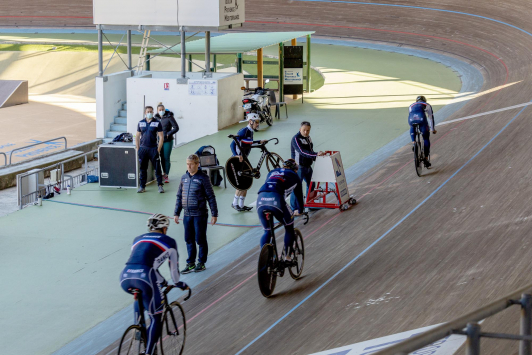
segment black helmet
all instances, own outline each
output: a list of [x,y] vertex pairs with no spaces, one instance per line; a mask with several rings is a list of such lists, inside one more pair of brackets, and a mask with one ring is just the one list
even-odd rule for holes
[[426,96],[419,96],[416,98],[416,102],[420,102],[421,101],[426,103],[427,101],[425,97]]
[[293,159],[287,159],[287,160],[283,162],[283,167],[287,169],[290,169],[296,171],[298,170],[298,166],[297,162]]

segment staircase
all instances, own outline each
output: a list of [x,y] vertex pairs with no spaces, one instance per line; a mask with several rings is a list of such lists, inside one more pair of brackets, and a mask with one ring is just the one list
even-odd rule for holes
[[109,142],[119,134],[127,132],[127,102],[122,103],[122,104],[122,109],[118,112],[118,116],[114,116],[114,122],[115,123],[111,124],[110,130],[107,131],[106,135],[105,142]]

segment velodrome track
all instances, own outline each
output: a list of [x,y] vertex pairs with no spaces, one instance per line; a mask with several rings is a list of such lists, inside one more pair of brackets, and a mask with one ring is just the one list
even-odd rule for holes
[[[188,319],[187,354],[235,354],[244,349],[243,354],[308,354],[450,320],[530,282],[532,252],[530,242],[532,208],[529,203],[532,193],[529,181],[532,174],[529,153],[532,147],[531,108],[523,107],[441,126],[433,139],[433,169],[422,178],[416,177],[408,146],[399,150],[385,162],[356,180],[351,186],[360,203],[348,212],[322,211],[314,214],[310,224],[300,227],[306,239],[306,262],[304,278],[296,282],[286,277],[279,279],[274,298],[264,299],[260,294],[255,277],[257,255],[251,253],[240,257],[226,272],[215,275],[196,288],[195,296],[184,304]],[[453,55],[478,67],[484,76],[483,95],[470,101],[452,119],[526,103],[532,100],[530,60],[532,44],[532,26],[528,20],[532,14],[525,1],[445,1],[445,5],[434,1],[384,1],[380,3],[424,7],[418,8],[342,2],[248,0],[246,30],[316,30],[318,35],[402,45]],[[516,331],[518,315],[507,313],[484,322],[483,328],[507,332]],[[516,354],[516,343],[485,340],[482,348],[488,354]],[[91,17],[90,1],[60,11],[66,16]],[[90,19],[63,18],[65,26],[90,25]],[[45,18],[31,20],[33,25],[58,23]],[[29,16],[32,7],[21,7],[18,12]],[[24,20],[20,18],[1,18],[2,22]],[[47,10],[41,8],[38,15],[45,16]],[[386,298],[377,304],[373,300]]]

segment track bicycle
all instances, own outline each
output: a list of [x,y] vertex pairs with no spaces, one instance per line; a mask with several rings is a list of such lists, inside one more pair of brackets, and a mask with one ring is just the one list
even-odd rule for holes
[[[277,276],[283,277],[287,267],[291,277],[296,280],[301,277],[304,265],[304,243],[302,235],[299,229],[295,227],[295,238],[293,248],[292,260],[289,262],[285,261],[284,249],[279,259],[275,235],[275,230],[284,224],[280,223],[274,227],[273,214],[265,210],[264,214],[268,222],[271,233],[269,242],[263,245],[259,255],[257,276],[260,290],[263,296],[267,298],[272,295],[275,288]],[[309,220],[308,212],[301,214],[306,220],[303,224],[307,224]]]
[[430,156],[425,156],[423,139],[418,123],[413,125],[415,132],[415,139],[413,148],[414,152],[414,160],[416,172],[419,177],[421,176],[423,166],[428,169],[425,159],[430,160]]
[[[247,190],[253,185],[253,179],[259,179],[261,175],[260,170],[265,160],[268,172],[274,169],[281,167],[284,161],[278,153],[271,152],[266,148],[266,144],[271,141],[275,141],[275,146],[280,142],[276,137],[268,140],[263,144],[252,144],[251,149],[256,148],[261,149],[262,153],[257,165],[254,169],[246,156],[242,155],[243,160],[241,163],[237,156],[231,157],[228,159],[225,166],[228,179],[230,183],[235,189],[242,190]],[[242,150],[241,145],[235,135],[229,135],[228,137],[233,139],[241,152]]]
[[[162,333],[153,355],[181,355],[184,349],[186,334],[186,320],[183,308],[179,302],[175,301],[168,304],[167,293],[176,286],[168,284],[163,292],[164,306],[162,321]],[[136,323],[128,327],[122,336],[118,350],[118,355],[136,355],[145,354],[147,341],[146,326],[142,297],[142,293],[139,289],[133,288],[129,290],[133,293],[135,301],[138,305],[139,312],[136,316]],[[189,287],[187,296],[184,301],[188,300],[191,296],[191,290]]]

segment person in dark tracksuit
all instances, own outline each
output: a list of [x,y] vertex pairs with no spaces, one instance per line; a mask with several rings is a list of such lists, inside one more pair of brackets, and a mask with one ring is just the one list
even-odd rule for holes
[[164,140],[161,157],[161,163],[163,174],[163,178],[165,183],[169,183],[169,177],[168,177],[171,165],[170,157],[172,152],[174,139],[173,135],[179,131],[179,127],[174,117],[173,112],[167,110],[163,104],[159,103],[157,107],[157,113],[154,117],[160,120],[162,125]]
[[147,172],[149,161],[151,161],[155,171],[159,193],[164,193],[160,160],[160,153],[164,143],[162,126],[160,121],[153,117],[153,107],[147,106],[145,109],[145,118],[138,123],[136,139],[136,147],[138,152],[138,156],[140,164],[140,186],[137,192],[140,193],[144,193],[147,181]]
[[[304,120],[301,124],[300,131],[291,139],[291,158],[294,159],[299,166],[298,175],[302,181],[305,181],[306,185],[306,190],[303,192],[307,193],[310,185],[313,172],[312,165],[317,156],[324,155],[321,151],[317,153],[313,150],[313,144],[310,136],[311,124]],[[291,209],[296,209],[296,196],[292,193],[290,200]]]
[[[199,272],[206,270],[205,264],[207,260],[208,252],[207,233],[208,215],[207,202],[211,210],[211,226],[217,222],[218,212],[216,199],[209,176],[199,169],[199,157],[194,154],[187,157],[187,172],[182,176],[177,195],[177,199],[174,214],[174,222],[179,225],[179,216],[184,209],[184,215],[183,222],[185,230],[185,241],[187,246],[188,254],[187,265],[182,271],[183,275],[192,271]],[[197,252],[196,243],[199,247],[198,264],[195,264]]]

